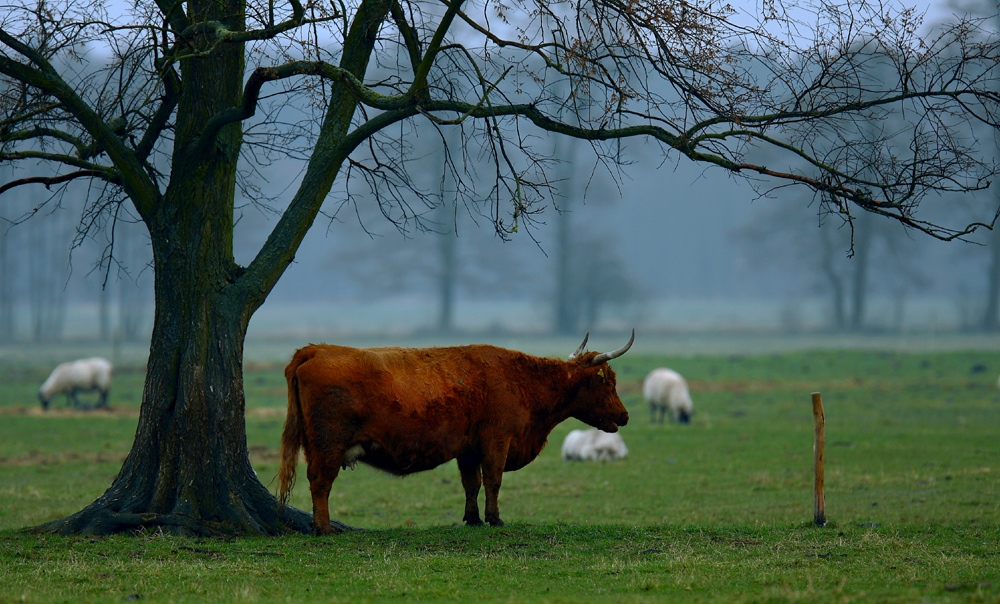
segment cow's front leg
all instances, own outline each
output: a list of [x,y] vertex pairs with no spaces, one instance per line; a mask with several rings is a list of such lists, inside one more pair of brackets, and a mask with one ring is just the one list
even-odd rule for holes
[[482,478],[485,489],[486,502],[485,511],[485,521],[493,526],[504,526],[504,522],[500,519],[498,505],[498,496],[501,485],[509,445],[509,441],[505,441],[501,444],[493,447],[485,453],[482,465]]
[[481,526],[483,523],[480,517],[478,505],[478,496],[482,483],[482,476],[479,459],[461,456],[457,460],[466,499],[463,520],[468,526]]

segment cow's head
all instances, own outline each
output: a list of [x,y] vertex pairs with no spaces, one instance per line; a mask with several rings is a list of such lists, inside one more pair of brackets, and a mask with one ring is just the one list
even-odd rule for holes
[[616,432],[620,426],[626,425],[628,421],[628,413],[618,395],[616,388],[616,375],[607,362],[624,354],[634,342],[635,333],[633,328],[631,339],[625,346],[615,351],[602,353],[584,351],[589,337],[589,332],[575,352],[568,359],[576,364],[581,377],[578,385],[575,409],[573,416],[581,421],[606,432]]

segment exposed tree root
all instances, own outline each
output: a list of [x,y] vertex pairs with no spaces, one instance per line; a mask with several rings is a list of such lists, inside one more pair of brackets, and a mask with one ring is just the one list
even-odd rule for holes
[[[172,535],[195,537],[218,537],[238,535],[261,535],[274,536],[292,533],[312,534],[313,530],[311,514],[289,506],[278,509],[277,503],[262,517],[255,518],[251,517],[233,518],[227,521],[216,518],[211,520],[183,513],[138,513],[113,510],[99,499],[86,508],[68,517],[26,529],[30,532],[63,535],[81,535],[102,536],[121,533],[153,530]],[[360,530],[345,524],[332,521],[336,532]]]

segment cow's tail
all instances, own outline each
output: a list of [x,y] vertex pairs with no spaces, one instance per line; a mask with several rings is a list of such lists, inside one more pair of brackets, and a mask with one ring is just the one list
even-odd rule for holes
[[299,397],[298,379],[296,372],[303,359],[296,356],[286,369],[286,377],[288,385],[288,408],[281,440],[280,457],[280,467],[278,476],[279,488],[278,498],[281,506],[286,505],[295,482],[298,453],[303,443],[304,436],[301,403]]

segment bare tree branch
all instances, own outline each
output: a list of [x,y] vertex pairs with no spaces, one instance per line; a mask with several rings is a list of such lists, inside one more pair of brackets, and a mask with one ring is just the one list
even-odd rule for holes
[[79,171],[68,173],[53,177],[30,177],[14,180],[0,185],[0,194],[16,187],[31,184],[42,184],[47,188],[51,186],[71,181],[79,178],[98,177],[106,177],[106,174],[98,170],[79,170]]

